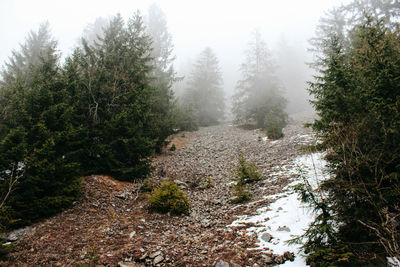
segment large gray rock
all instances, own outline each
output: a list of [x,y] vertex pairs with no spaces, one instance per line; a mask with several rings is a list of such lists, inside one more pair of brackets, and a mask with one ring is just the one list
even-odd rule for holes
[[262,233],[261,239],[266,242],[270,242],[272,238],[272,236],[268,233],[264,233],[263,235]]
[[230,267],[229,263],[226,262],[222,260],[221,260],[214,266],[217,267]]
[[149,256],[149,258],[153,259],[162,254],[162,252],[160,251],[156,251],[158,252],[151,253]]
[[290,228],[286,226],[279,226],[277,230],[278,231],[283,231],[290,232]]
[[121,267],[135,267],[140,266],[138,265],[134,262],[118,262],[118,266]]
[[155,265],[162,262],[164,259],[165,258],[161,255],[159,255],[155,257],[153,263]]
[[18,229],[10,232],[5,235],[5,239],[12,242],[16,241],[21,238],[21,237],[27,233],[28,233],[34,230],[34,228],[30,227],[26,227],[24,228]]

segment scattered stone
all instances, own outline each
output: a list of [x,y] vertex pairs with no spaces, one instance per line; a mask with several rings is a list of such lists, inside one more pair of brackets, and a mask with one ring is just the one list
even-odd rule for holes
[[[233,173],[231,171],[237,163],[238,154],[243,153],[247,160],[255,163],[263,177],[280,170],[280,166],[291,163],[292,159],[301,153],[297,149],[301,144],[292,142],[289,138],[299,132],[297,127],[285,128],[285,136],[281,143],[271,146],[269,142],[261,143],[256,141],[257,135],[239,128],[221,126],[205,127],[194,133],[196,138],[173,154],[164,154],[154,159],[155,172],[148,177],[156,183],[163,179],[179,179],[181,186],[187,186],[187,194],[192,203],[192,215],[183,217],[171,216],[149,213],[146,208],[147,202],[145,197],[134,198],[134,194],[141,184],[117,183],[113,186],[90,177],[84,180],[83,198],[74,208],[38,224],[34,233],[26,235],[18,241],[18,247],[12,256],[16,259],[15,265],[39,266],[50,265],[54,262],[68,262],[72,267],[88,258],[86,253],[79,258],[82,253],[91,247],[98,248],[98,255],[103,266],[138,266],[192,266],[198,264],[205,266],[236,267],[233,260],[241,264],[256,267],[274,265],[276,256],[265,251],[247,250],[261,240],[260,236],[269,230],[251,236],[242,234],[252,225],[227,226],[237,216],[249,216],[262,207],[268,207],[273,199],[264,199],[264,196],[277,194],[291,181],[293,175],[282,172],[251,187],[253,197],[251,205],[233,205],[227,201],[231,195]],[[205,179],[212,176],[216,183],[211,189],[203,190],[192,186],[192,179]],[[50,245],[57,255],[56,260],[46,254],[47,249]],[[261,254],[268,255],[274,261],[267,265],[262,261]],[[112,252],[113,257],[105,257],[108,251]],[[148,256],[160,250],[160,254]],[[276,238],[271,237],[270,242],[275,242]],[[164,253],[168,250],[169,259]],[[95,209],[92,213],[88,209]],[[285,259],[291,255],[285,255]]]
[[127,192],[123,192],[114,196],[118,198],[120,199],[125,200],[128,198],[129,194]]
[[132,262],[118,262],[118,266],[121,267],[137,267],[138,265],[136,263]]
[[274,259],[270,256],[266,255],[264,255],[263,254],[262,259],[263,264],[270,264],[274,263]]
[[295,256],[294,253],[287,251],[283,254],[283,257],[285,260],[294,261]]
[[266,242],[270,242],[272,238],[272,236],[268,233],[264,233],[263,235],[262,233],[261,239]]
[[203,227],[209,227],[211,224],[210,220],[206,219],[203,219],[205,220],[201,220],[203,221],[201,222]]
[[184,182],[179,180],[175,180],[175,183],[182,187],[184,189],[185,189],[189,188],[188,184]]
[[139,259],[139,261],[143,261],[149,256],[147,255],[149,254],[145,253],[141,255]]
[[129,235],[129,237],[131,240],[136,233],[136,231],[132,231]]
[[285,262],[285,258],[284,260],[283,256],[277,256],[279,257],[275,257],[275,262],[281,264]]
[[161,255],[162,252],[160,251],[156,251],[158,252],[155,252],[149,255],[149,258],[153,259],[160,255]]
[[162,262],[164,259],[164,257],[160,255],[159,255],[157,256],[156,256],[153,262],[154,266],[155,265]]
[[26,234],[34,230],[34,228],[30,227],[26,227],[24,228],[23,228],[12,231],[5,235],[5,239],[12,242],[16,241]]
[[229,263],[226,262],[222,260],[221,260],[214,266],[217,267],[230,267]]
[[283,231],[290,232],[291,231],[289,227],[285,226],[281,226],[283,227],[279,226],[277,230],[278,231]]

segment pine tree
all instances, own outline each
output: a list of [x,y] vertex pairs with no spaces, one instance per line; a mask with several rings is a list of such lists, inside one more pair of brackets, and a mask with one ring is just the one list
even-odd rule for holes
[[[0,99],[2,110],[0,121],[1,128],[0,157],[2,202],[0,205],[3,228],[11,223],[13,227],[30,223],[54,214],[65,208],[70,207],[78,195],[80,187],[79,183],[80,165],[73,153],[79,148],[80,133],[74,126],[71,120],[74,109],[66,103],[70,97],[61,78],[55,46],[48,31],[48,24],[40,28],[38,33],[31,32],[26,42],[22,47],[22,52],[15,52],[13,57],[3,75]],[[24,58],[21,65],[15,65],[17,58]]]
[[222,85],[222,80],[221,73],[219,69],[218,60],[211,48],[207,47],[200,54],[194,66],[193,71],[189,77],[188,86],[185,93],[183,102],[193,106],[197,122],[202,126],[206,126],[216,124],[223,119],[225,107]]
[[156,117],[153,129],[154,136],[157,140],[157,144],[156,148],[159,153],[164,144],[164,140],[173,133],[176,116],[174,112],[176,105],[172,88],[173,84],[177,79],[173,66],[175,58],[172,54],[173,52],[173,48],[172,37],[167,28],[167,21],[164,13],[156,4],[152,4],[149,8],[145,31],[151,38],[151,62],[153,67],[150,75],[152,78],[150,85],[155,89],[154,102],[152,110],[153,116]]
[[[400,210],[399,163],[400,165],[399,134],[400,108],[398,99],[400,90],[397,80],[400,74],[400,50],[398,33],[384,26],[382,22],[367,18],[364,23],[352,29],[352,38],[344,43],[340,37],[332,35],[330,43],[325,52],[320,70],[321,75],[316,77],[316,81],[310,84],[310,91],[315,98],[314,105],[320,118],[312,125],[322,142],[318,147],[328,152],[326,157],[332,177],[323,182],[320,189],[326,197],[318,201],[321,205],[317,208],[319,215],[306,234],[305,248],[310,250],[310,260],[321,264],[337,264],[338,261],[361,265],[372,262],[371,258],[374,254],[374,264],[384,264],[387,256],[400,259],[399,250],[400,230],[399,226]],[[327,227],[327,223],[337,225],[334,229]],[[315,236],[326,237],[316,239]]]
[[249,48],[246,52],[246,61],[241,65],[242,79],[238,81],[235,94],[233,98],[233,111],[236,123],[245,123],[249,121],[256,121],[258,128],[275,125],[280,131],[286,125],[287,116],[284,110],[286,105],[286,101],[282,95],[282,89],[279,81],[274,74],[274,68],[265,42],[263,41],[259,32],[255,31],[253,35],[253,41],[250,43]]
[[41,24],[37,32],[30,31],[26,38],[25,43],[20,45],[20,50],[13,51],[9,61],[5,63],[5,67],[1,73],[2,79],[0,83],[3,86],[12,84],[17,79],[23,79],[22,81],[26,86],[31,82],[31,77],[32,67],[36,66],[42,63],[42,60],[51,60],[51,58],[56,52],[57,42],[52,38],[50,30],[50,24],[46,22]]
[[97,40],[94,45],[89,45],[84,40],[83,49],[77,49],[72,57],[68,61],[68,71],[66,75],[72,78],[69,89],[75,92],[77,98],[75,101],[76,109],[82,111],[81,123],[85,126],[87,134],[86,154],[87,172],[92,173],[103,173],[113,175],[118,179],[132,180],[146,176],[150,170],[151,157],[156,147],[157,140],[154,134],[154,125],[157,125],[159,117],[152,112],[155,102],[156,89],[150,85],[152,67],[150,54],[151,48],[150,37],[146,34],[141,16],[138,12],[126,25],[120,15],[115,16],[104,30],[103,37]]

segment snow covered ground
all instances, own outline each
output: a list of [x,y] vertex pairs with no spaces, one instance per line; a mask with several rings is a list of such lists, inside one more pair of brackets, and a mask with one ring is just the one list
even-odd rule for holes
[[324,172],[325,162],[322,158],[322,154],[318,153],[298,157],[295,161],[295,166],[286,170],[293,175],[293,182],[286,187],[283,193],[267,197],[277,199],[269,207],[259,209],[258,214],[250,217],[244,216],[233,222],[232,225],[240,225],[243,223],[254,223],[258,226],[245,229],[249,234],[256,233],[258,236],[258,245],[257,249],[262,249],[268,252],[281,255],[287,251],[293,252],[296,256],[293,262],[287,261],[281,266],[306,266],[305,257],[299,251],[299,245],[288,245],[285,241],[292,239],[294,236],[303,234],[309,223],[313,222],[314,216],[306,206],[298,199],[298,195],[290,187],[300,182],[298,176],[300,170],[313,187],[316,187],[321,180],[327,175]]

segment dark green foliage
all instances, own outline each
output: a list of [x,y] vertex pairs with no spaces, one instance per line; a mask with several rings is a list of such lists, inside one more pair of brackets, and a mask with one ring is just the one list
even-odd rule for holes
[[318,247],[315,252],[308,256],[306,263],[309,265],[317,263],[322,267],[343,266],[351,266],[351,262],[353,261],[353,253],[349,252],[348,248],[345,246],[336,246],[331,248],[329,247],[324,248]]
[[268,138],[271,139],[278,139],[282,137],[283,137],[283,131],[284,123],[280,122],[279,121],[277,117],[273,115],[268,115],[270,116],[267,116],[266,124],[266,128],[265,128],[267,135]]
[[[77,49],[72,57],[68,60],[66,74],[70,79],[70,90],[76,92],[75,104],[82,115],[79,119],[86,129],[86,151],[83,155],[88,173],[102,173],[109,174],[123,180],[132,180],[145,177],[151,170],[151,157],[155,151],[159,151],[164,144],[164,138],[172,132],[172,126],[168,121],[171,116],[168,104],[171,98],[164,98],[163,90],[167,92],[170,85],[165,83],[151,82],[155,71],[150,54],[151,50],[151,41],[145,32],[140,15],[136,14],[126,25],[119,14],[110,21],[110,25],[104,30],[103,38],[99,39],[94,45],[88,45],[84,40],[82,49]],[[163,105],[161,99],[167,101]]]
[[254,163],[246,161],[243,155],[241,155],[238,159],[239,164],[237,168],[233,170],[233,173],[237,176],[235,180],[236,180],[238,184],[246,184],[258,181],[262,179],[262,176],[257,172],[257,168]]
[[149,204],[150,202],[149,208],[150,210],[163,213],[171,212],[173,214],[180,215],[182,214],[187,216],[190,212],[190,203],[186,195],[179,187],[176,183],[168,181],[164,181],[160,186],[153,190],[153,192],[148,196]]
[[154,187],[154,185],[152,181],[148,178],[144,179],[142,184],[140,188],[141,191],[144,192],[148,193],[153,191]]
[[149,85],[155,89],[155,93],[152,97],[153,101],[151,113],[154,118],[153,130],[152,131],[153,135],[156,139],[156,149],[159,153],[165,144],[164,141],[168,136],[172,134],[175,122],[175,118],[174,109],[176,104],[174,101],[174,95],[171,87],[176,80],[175,73],[173,66],[173,62],[175,58],[172,54],[173,50],[172,36],[168,31],[166,18],[164,13],[156,4],[152,4],[149,8],[145,32],[151,37],[151,53],[150,53],[152,69],[149,74],[152,78]]
[[232,171],[237,177],[234,180],[235,184],[233,188],[234,192],[234,197],[229,200],[233,203],[241,203],[247,201],[251,199],[251,195],[248,191],[248,187],[247,184],[255,182],[261,180],[262,176],[257,172],[257,168],[254,163],[246,161],[242,154],[238,159],[239,164],[237,168]]
[[215,182],[213,178],[212,177],[208,177],[204,179],[203,178],[202,184],[200,186],[201,189],[209,189],[215,187]]
[[0,237],[0,260],[2,260],[8,253],[12,251],[12,250],[15,246],[15,244],[11,243],[7,244],[7,240],[4,239]]
[[194,112],[189,115],[191,116],[195,115],[195,120],[188,118],[184,118],[184,122],[189,120],[197,122],[201,126],[206,126],[218,124],[224,117],[225,104],[222,86],[222,80],[221,73],[219,69],[218,60],[211,48],[207,47],[201,53],[194,66],[193,71],[189,77],[189,85],[185,92],[183,101],[187,108],[193,108]]
[[234,193],[232,198],[230,198],[230,202],[236,204],[242,203],[250,200],[251,199],[251,195],[249,191],[248,192],[248,187],[246,184],[242,184],[237,182],[233,187]]
[[[81,133],[79,127],[75,127],[73,120],[73,108],[68,103],[70,98],[57,64],[58,57],[55,53],[54,42],[49,40],[48,27],[41,27],[37,35],[31,33],[31,38],[27,39],[23,56],[14,53],[15,58],[23,57],[25,63],[17,71],[10,67],[3,75],[4,83],[2,83],[0,99],[2,111],[0,120],[1,130],[0,155],[2,207],[2,218],[3,227],[24,225],[36,221],[41,218],[55,214],[61,210],[71,206],[79,194],[80,184],[78,177],[80,173],[80,163],[74,154],[80,145]],[[43,46],[37,45],[42,42]]]
[[[353,28],[350,38],[345,43],[341,37],[331,33],[318,66],[321,76],[316,77],[316,81],[310,84],[310,91],[315,99],[313,103],[320,118],[312,126],[322,141],[319,147],[328,152],[326,156],[331,174],[331,178],[324,181],[320,188],[325,198],[316,201],[308,199],[315,208],[318,215],[306,233],[305,249],[310,251],[309,258],[315,260],[319,264],[334,264],[340,259],[348,259],[349,264],[363,265],[374,257],[374,264],[384,265],[387,257],[400,257],[399,251],[400,229],[400,188],[399,184],[400,162],[400,105],[398,76],[400,78],[400,36],[383,25],[382,21],[375,21],[367,17],[364,23]],[[328,224],[337,225],[328,231]],[[326,238],[314,238],[326,234]]]
[[41,27],[38,34],[31,33],[20,53],[15,52],[2,74],[0,97],[0,194],[0,220],[3,227],[15,227],[31,223],[54,214],[73,205],[80,193],[80,176],[96,173],[108,174],[120,179],[132,180],[145,177],[151,170],[151,158],[155,151],[159,151],[164,144],[165,137],[173,131],[173,106],[171,90],[172,75],[162,79],[168,71],[158,66],[151,56],[151,40],[145,32],[140,15],[137,14],[125,24],[120,15],[113,18],[97,40],[90,40],[90,44],[83,39],[81,47],[76,49],[71,57],[67,58],[63,69],[59,64],[54,41],[50,37],[47,24]]
[[176,148],[175,144],[172,144],[169,150],[171,151],[175,151],[176,149]]
[[275,128],[274,132],[278,132],[286,125],[287,119],[287,115],[284,110],[286,106],[286,100],[282,95],[282,89],[279,81],[274,74],[274,69],[270,60],[270,56],[265,43],[262,39],[260,34],[256,30],[253,41],[249,44],[249,48],[246,52],[246,61],[241,65],[242,79],[238,81],[233,99],[233,106],[232,111],[235,116],[235,122],[240,125],[250,122],[255,122],[257,128],[262,128],[266,127]]

